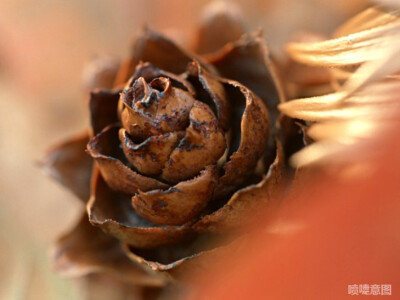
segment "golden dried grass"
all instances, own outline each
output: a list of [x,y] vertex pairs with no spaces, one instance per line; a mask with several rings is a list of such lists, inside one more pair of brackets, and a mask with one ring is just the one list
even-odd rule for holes
[[400,10],[376,7],[367,9],[348,21],[337,30],[332,39],[320,42],[308,43],[291,43],[287,45],[287,50],[291,58],[296,61],[307,65],[330,68],[332,83],[333,93],[315,97],[296,99],[282,104],[278,107],[283,113],[291,117],[307,121],[309,125],[308,134],[315,142],[294,155],[291,161],[298,167],[314,163],[332,162],[365,157],[359,153],[367,154],[368,145],[392,124],[398,121],[398,110],[400,102]]

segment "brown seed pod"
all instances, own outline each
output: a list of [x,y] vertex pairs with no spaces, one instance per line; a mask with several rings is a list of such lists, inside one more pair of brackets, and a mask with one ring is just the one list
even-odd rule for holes
[[[71,189],[87,203],[88,223],[81,221],[78,226],[58,243],[58,252],[69,259],[67,264],[94,265],[99,269],[127,274],[133,278],[143,273],[143,277],[139,284],[162,285],[169,278],[177,276],[190,267],[205,266],[208,255],[215,256],[223,240],[215,237],[229,236],[238,231],[247,221],[247,214],[256,212],[260,206],[271,202],[282,180],[284,164],[283,149],[275,138],[277,113],[276,106],[283,97],[261,32],[246,34],[236,41],[231,40],[241,32],[242,24],[236,15],[223,16],[220,12],[206,19],[197,41],[198,45],[204,44],[202,52],[212,53],[202,57],[182,49],[163,35],[148,29],[143,30],[134,44],[131,55],[121,66],[116,74],[109,74],[108,78],[116,78],[112,89],[96,89],[90,94],[90,135],[71,140],[52,150],[46,164],[53,176]],[[227,23],[236,24],[236,32],[222,39],[228,43],[219,50],[214,48],[219,43],[211,43],[215,36],[224,35],[223,26],[215,26],[217,31],[208,36],[207,30],[211,25]],[[78,258],[79,250],[87,255],[87,259]],[[127,260],[132,268],[121,265]],[[88,228],[89,223],[102,230]]]

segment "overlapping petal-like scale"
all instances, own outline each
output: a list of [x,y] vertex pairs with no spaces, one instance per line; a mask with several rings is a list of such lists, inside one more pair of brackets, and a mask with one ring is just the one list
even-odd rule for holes
[[126,282],[137,285],[152,286],[156,287],[165,285],[168,280],[166,277],[147,270],[140,264],[129,259],[126,255],[119,241],[107,235],[97,228],[89,224],[86,213],[74,228],[70,232],[59,238],[53,250],[53,258],[55,267],[58,272],[68,276],[81,276],[100,272],[110,274]]
[[236,124],[232,126],[234,132],[229,151],[230,155],[229,160],[224,167],[225,174],[220,179],[218,190],[220,189],[219,193],[223,194],[232,187],[233,188],[241,184],[251,172],[253,172],[257,162],[263,154],[267,146],[267,140],[269,132],[269,124],[268,111],[260,99],[244,86],[237,82],[229,80],[223,80],[225,86],[231,99],[234,101],[235,108],[234,112]]
[[141,192],[139,189],[139,193],[132,198],[132,202],[136,212],[148,220],[158,224],[175,225],[180,225],[188,222],[199,214],[203,210],[207,203],[211,198],[218,179],[217,170],[216,166],[209,166],[201,172],[199,176],[191,180],[181,182],[165,191],[155,190],[148,192]]
[[224,88],[222,83],[218,80],[217,76],[209,72],[202,67],[197,61],[194,61],[188,65],[188,71],[191,76],[196,76],[201,84],[203,89],[208,93],[214,103],[216,110],[217,116],[222,128],[225,130],[228,130],[230,126],[230,122],[231,118],[230,113],[230,104],[228,99]]
[[132,207],[130,196],[114,191],[108,187],[101,174],[96,171],[93,176],[92,187],[92,196],[87,206],[89,217],[89,221],[95,226],[99,227],[108,234],[126,243],[138,248],[153,248],[168,244],[174,243],[184,238],[191,231],[190,227],[190,223],[179,226],[159,226],[139,216]]
[[89,139],[88,132],[73,137],[54,147],[48,152],[41,165],[48,174],[74,193],[77,197],[85,203],[89,200],[90,194],[90,183],[93,161],[85,152],[86,146]]
[[119,127],[115,125],[106,127],[101,133],[91,139],[88,145],[87,151],[96,161],[102,175],[109,186],[114,190],[129,194],[136,194],[139,188],[143,191],[148,191],[154,189],[164,189],[168,187],[167,185],[155,179],[141,175],[130,168],[121,161],[124,157],[123,153],[119,146],[119,140],[118,135]]
[[120,129],[119,133],[120,141],[121,141],[125,156],[135,169],[144,174],[149,175],[156,175],[160,174],[172,151],[178,144],[180,140],[184,135],[184,132],[171,132],[163,135],[151,136],[143,142],[139,144],[134,143],[125,129]]
[[125,106],[121,116],[121,120],[125,128],[135,141],[142,141],[153,135],[158,135],[174,131],[180,131],[185,129],[189,122],[189,113],[194,103],[194,99],[190,93],[172,86],[171,81],[167,78],[162,77],[155,79],[148,85],[142,76],[136,81],[132,87],[124,91],[121,95],[121,99]]
[[263,35],[263,31],[256,32],[244,35],[241,39],[233,43],[228,44],[217,53],[209,57],[209,61],[215,66],[223,77],[235,80],[248,88],[263,100],[271,114],[272,125],[278,116],[277,105],[285,99],[282,87],[278,79],[277,73],[269,55],[269,51],[267,47]]
[[118,105],[120,90],[107,90],[95,89],[90,95],[89,107],[90,111],[90,119],[92,130],[92,134],[95,135],[102,131],[105,127],[118,121],[117,109]]
[[180,142],[176,149],[172,151],[168,161],[163,169],[161,177],[168,182],[176,182],[190,178],[196,175],[207,165],[215,164],[225,151],[226,145],[224,135],[218,125],[218,121],[209,107],[200,101],[195,101],[189,117],[190,121],[190,125],[186,130],[185,136]]
[[193,42],[193,48],[196,53],[205,54],[214,52],[218,50],[226,44],[238,40],[246,31],[244,21],[239,9],[234,3],[219,1],[215,1],[208,5],[203,12],[197,32],[194,35],[195,39]]
[[120,60],[112,57],[101,57],[95,59],[84,69],[83,76],[85,86],[88,91],[94,90],[99,88],[104,89],[113,89],[115,81],[121,63]]
[[224,206],[211,214],[202,217],[193,227],[196,231],[203,232],[231,232],[236,229],[241,228],[245,225],[248,220],[243,217],[250,216],[254,217],[260,207],[265,207],[270,204],[276,204],[276,201],[279,197],[280,190],[284,178],[285,166],[283,149],[279,141],[276,142],[278,146],[275,160],[271,166],[267,175],[265,175],[261,182],[255,185],[251,185],[236,192]]
[[176,74],[180,74],[185,72],[187,64],[191,62],[194,58],[200,61],[201,65],[205,67],[208,70],[216,70],[213,66],[206,62],[201,58],[194,54],[184,50],[173,42],[173,41],[159,33],[146,28],[144,28],[140,33],[134,43],[131,56],[122,66],[116,80],[116,85],[123,85],[127,82],[134,72],[137,65],[141,62],[149,62],[158,68]]
[[181,76],[155,67],[155,66],[148,62],[140,62],[136,67],[134,75],[130,79],[127,85],[130,88],[135,82],[135,81],[141,77],[147,82],[150,82],[154,79],[161,77],[168,78],[171,80],[172,86],[186,91],[193,95],[196,93],[193,86],[186,80]]

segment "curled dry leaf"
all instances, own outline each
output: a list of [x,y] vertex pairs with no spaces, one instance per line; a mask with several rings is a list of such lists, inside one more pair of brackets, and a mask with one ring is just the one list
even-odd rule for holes
[[[98,89],[91,92],[90,102],[91,136],[87,144],[87,161],[96,161],[91,176],[91,195],[87,207],[89,226],[80,237],[90,239],[90,235],[103,238],[102,231],[107,237],[107,242],[74,247],[75,238],[69,237],[67,241],[75,252],[67,257],[79,265],[97,264],[102,251],[117,240],[124,245],[126,257],[135,268],[139,266],[151,273],[165,272],[173,277],[187,269],[207,266],[208,257],[224,252],[226,240],[220,237],[233,237],[248,220],[248,215],[273,202],[283,181],[284,167],[284,152],[279,139],[275,142],[277,130],[277,104],[285,100],[261,31],[241,36],[244,31],[242,20],[230,11],[214,13],[204,20],[197,40],[198,52],[212,53],[201,57],[183,49],[164,36],[149,29],[143,29],[133,45],[131,56],[121,64],[112,90]],[[80,251],[92,252],[96,257],[82,262],[76,254]],[[75,147],[73,155],[84,156],[83,147]],[[233,32],[226,32],[225,27],[214,24],[232,24]],[[217,42],[215,36],[221,37]]]

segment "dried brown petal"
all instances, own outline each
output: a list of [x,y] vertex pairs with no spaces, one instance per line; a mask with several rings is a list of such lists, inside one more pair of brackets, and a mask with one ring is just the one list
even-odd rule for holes
[[86,89],[89,91],[99,88],[104,89],[113,89],[115,80],[117,74],[120,67],[120,60],[110,57],[101,57],[92,61],[84,70],[83,77]]
[[196,93],[191,83],[184,79],[183,77],[167,71],[157,68],[148,62],[144,63],[140,62],[136,67],[135,73],[131,78],[128,83],[128,87],[131,87],[138,78],[143,77],[146,82],[150,82],[154,79],[161,77],[169,78],[171,81],[173,86],[186,91],[193,95]]
[[278,114],[277,109],[277,105],[284,100],[284,94],[274,66],[269,55],[269,51],[264,39],[262,31],[244,35],[239,41],[227,45],[217,53],[209,57],[209,61],[216,67],[223,77],[235,80],[239,82],[260,97],[270,111],[272,124],[274,124]]
[[217,170],[216,166],[209,166],[201,172],[199,176],[191,180],[181,182],[165,191],[155,190],[145,193],[139,190],[139,194],[132,198],[132,203],[137,213],[147,219],[157,224],[176,225],[180,225],[186,223],[199,214],[211,198],[218,179]]
[[95,91],[91,92],[89,105],[90,111],[90,119],[92,130],[92,134],[95,135],[102,131],[105,127],[118,121],[117,109],[118,105],[120,90],[106,90],[96,89]]
[[51,149],[47,154],[44,160],[41,164],[46,172],[52,177],[68,189],[72,191],[75,195],[85,203],[89,200],[90,194],[90,181],[93,162],[89,155],[85,154],[86,145],[89,139],[88,133],[86,132],[69,139]]
[[126,157],[131,164],[135,168],[140,172],[146,175],[156,175],[160,174],[172,151],[178,144],[180,139],[184,136],[184,132],[175,132],[167,133],[163,135],[153,136],[150,137],[140,144],[135,144],[127,133],[125,129],[121,128],[119,132],[120,140]]
[[222,128],[225,130],[228,130],[230,126],[230,104],[227,98],[225,90],[222,84],[215,75],[205,70],[198,62],[195,61],[188,65],[189,74],[193,76],[197,76],[202,86],[205,90],[210,96],[215,105],[218,118]]
[[[236,82],[228,80],[223,80],[224,84],[232,99],[234,98],[237,103],[235,109],[237,110],[245,104],[244,112],[236,112],[236,114],[242,113],[242,117],[240,125],[240,142],[237,149],[238,132],[233,132],[233,136],[229,151],[234,153],[229,157],[229,161],[224,166],[225,173],[220,179],[219,185],[222,191],[227,186],[236,186],[242,183],[246,176],[253,171],[259,159],[263,154],[266,149],[269,129],[268,111],[260,99],[256,96],[248,89],[242,85]],[[236,126],[232,128],[235,130]]]
[[238,40],[246,31],[243,19],[239,9],[236,5],[230,2],[216,1],[209,4],[203,12],[201,21],[197,31],[194,35],[195,39],[193,43],[193,48],[195,52],[201,54],[210,53],[216,51],[228,43]]
[[107,235],[94,226],[90,225],[86,214],[84,214],[80,221],[70,232],[63,236],[57,241],[53,254],[53,258],[56,270],[64,275],[73,276],[81,276],[94,273],[102,272],[110,274],[117,277],[125,282],[129,282],[136,285],[154,286],[162,286],[166,284],[167,278],[161,274],[156,274],[147,270],[138,263],[129,259],[122,248],[119,241]]
[[185,136],[180,142],[176,149],[172,151],[169,159],[162,173],[161,177],[168,182],[178,182],[195,176],[206,166],[215,164],[225,151],[226,145],[224,136],[218,125],[218,121],[209,107],[202,102],[196,101],[195,102],[189,116],[190,120],[190,125],[186,130]]
[[124,91],[121,95],[121,99],[125,106],[121,118],[124,127],[135,141],[142,141],[153,135],[158,135],[174,131],[180,131],[185,129],[189,122],[189,114],[194,102],[194,98],[187,92],[172,86],[170,79],[162,77],[155,79],[148,85],[142,76],[136,81],[132,87]]
[[94,158],[98,165],[101,173],[109,186],[114,190],[129,194],[135,194],[140,189],[143,191],[148,191],[154,189],[164,189],[168,187],[167,185],[155,179],[144,176],[134,171],[128,167],[121,161],[124,157],[122,150],[119,147],[119,140],[118,136],[119,126],[108,126],[100,133],[89,141],[87,148],[88,153]]
[[202,59],[193,54],[182,49],[172,41],[159,33],[146,28],[144,28],[139,34],[133,46],[131,58],[125,62],[117,77],[116,84],[119,85],[123,85],[131,76],[134,72],[137,65],[141,62],[149,62],[158,68],[176,74],[180,74],[185,72],[187,64],[191,62],[195,58],[208,70],[216,70],[213,66],[207,63]]
[[99,172],[94,172],[92,184],[92,197],[87,206],[89,217],[89,221],[94,225],[99,227],[108,234],[126,243],[138,248],[153,248],[177,242],[186,236],[190,231],[190,226],[187,224],[180,226],[159,226],[144,219],[136,213],[131,204],[131,198],[127,195],[113,191],[107,185]]
[[210,232],[230,232],[247,224],[246,223],[251,215],[252,219],[260,208],[275,202],[277,200],[282,187],[284,171],[284,156],[283,149],[279,141],[277,141],[277,153],[274,163],[270,166],[269,173],[265,176],[261,182],[255,185],[251,185],[236,192],[231,198],[223,207],[211,214],[203,217],[192,227],[197,231],[201,232],[205,231]]

